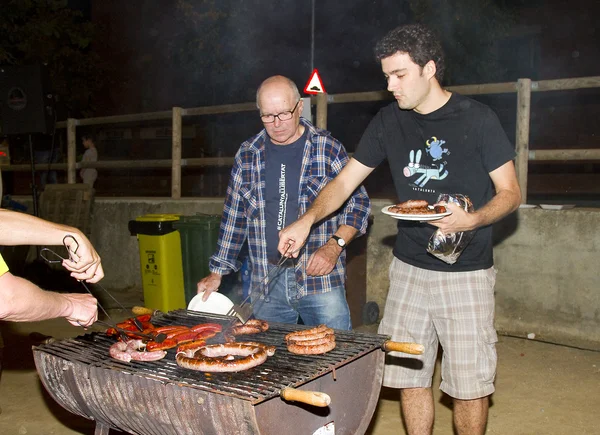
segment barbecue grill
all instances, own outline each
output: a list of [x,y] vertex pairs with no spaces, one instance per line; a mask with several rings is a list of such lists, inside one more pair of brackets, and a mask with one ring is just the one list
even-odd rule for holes
[[[175,364],[175,350],[170,350],[164,359],[153,362],[123,362],[109,358],[109,347],[116,341],[103,333],[95,332],[34,347],[33,352],[37,370],[43,384],[51,396],[68,411],[96,422],[95,435],[107,435],[111,428],[139,435],[226,434],[337,434],[360,434],[366,431],[375,409],[381,386],[384,357],[382,346],[390,338],[383,335],[336,330],[336,349],[322,355],[298,355],[288,352],[284,340],[284,334],[304,329],[298,325],[271,323],[268,331],[247,337],[239,337],[239,341],[250,340],[276,346],[275,355],[259,366],[246,371],[234,373],[208,373],[184,369]],[[228,317],[185,310],[155,314],[151,322],[158,326],[177,324],[190,326],[202,323],[220,323],[225,325],[230,321]],[[328,407],[318,407],[283,399],[281,393],[289,388],[326,393],[332,399]]]

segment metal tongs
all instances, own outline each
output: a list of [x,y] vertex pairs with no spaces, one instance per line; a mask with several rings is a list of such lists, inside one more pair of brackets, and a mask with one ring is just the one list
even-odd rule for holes
[[279,259],[274,268],[269,271],[263,279],[251,290],[246,298],[240,304],[234,304],[226,314],[226,316],[232,316],[237,317],[244,325],[253,315],[253,307],[262,297],[268,288],[268,281],[277,274],[283,265],[288,259],[286,255],[293,244],[289,244],[286,250]]
[[[65,260],[69,260],[73,261],[72,254],[77,252],[79,245],[75,238],[72,235],[68,235],[63,238],[63,245],[67,251],[69,258],[65,258],[54,251],[45,247],[40,250],[40,255],[48,264],[58,264]],[[118,332],[121,328],[116,327],[116,321],[115,323],[99,302],[97,304],[110,322],[99,322],[102,323],[109,324],[110,327],[115,328]],[[127,310],[113,295],[100,284],[96,283],[95,285],[99,286],[122,310]],[[141,332],[144,331],[144,327],[140,321],[134,316],[132,320],[137,329]],[[70,239],[76,245],[76,249],[72,252],[68,247],[66,241]],[[78,280],[89,294],[93,296],[93,294],[87,285],[83,280]],[[55,258],[48,257],[49,255],[55,257]],[[136,331],[126,331],[132,333]]]
[[126,330],[110,323],[104,321],[98,320],[94,323],[104,325],[108,327],[113,328],[118,332],[122,339],[124,334],[127,337],[132,336],[136,337],[145,338],[153,341],[158,343],[162,343],[168,336],[164,333],[159,333],[155,335],[141,332]]

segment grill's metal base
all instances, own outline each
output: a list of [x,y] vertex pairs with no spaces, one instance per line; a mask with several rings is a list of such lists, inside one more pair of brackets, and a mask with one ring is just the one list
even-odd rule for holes
[[277,397],[256,404],[233,397],[192,388],[187,385],[160,381],[124,372],[77,363],[34,349],[34,358],[38,372],[46,389],[59,404],[71,412],[97,422],[95,435],[108,435],[108,427],[140,435],[192,435],[253,434],[270,435],[291,434],[306,435],[333,421],[336,435],[349,435],[362,434],[366,431],[377,404],[383,373],[384,352],[376,349],[338,368],[334,371],[311,380],[297,388],[310,391],[324,392],[331,397],[331,405],[326,408],[318,408],[300,404],[288,403]]

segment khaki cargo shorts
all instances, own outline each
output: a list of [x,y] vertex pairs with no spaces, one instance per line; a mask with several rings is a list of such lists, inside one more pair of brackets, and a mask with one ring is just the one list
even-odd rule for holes
[[442,380],[440,389],[453,398],[468,400],[484,397],[493,393],[497,359],[495,346],[497,335],[494,326],[494,288],[496,273],[495,268],[466,272],[440,272],[423,269],[406,264],[394,257],[389,269],[390,287],[385,307],[384,315],[379,327],[379,333],[391,336],[394,341],[419,343],[425,346],[424,354],[415,356],[391,351],[386,358],[383,385],[394,388],[426,388],[431,387],[439,343],[442,348]]

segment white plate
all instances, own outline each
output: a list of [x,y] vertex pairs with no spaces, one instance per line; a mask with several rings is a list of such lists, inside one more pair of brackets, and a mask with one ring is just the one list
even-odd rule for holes
[[389,208],[396,206],[394,205],[390,205],[385,207],[380,211],[385,214],[399,220],[416,221],[421,221],[421,222],[437,220],[442,218],[451,214],[450,210],[444,213],[434,214],[402,214],[390,212]]
[[547,210],[560,210],[571,209],[575,207],[575,205],[571,204],[560,205],[548,204],[540,204],[540,208]]
[[522,209],[527,209],[538,208],[538,206],[534,204],[520,204],[519,208]]
[[234,304],[228,297],[218,292],[211,293],[206,302],[202,301],[203,292],[193,297],[188,305],[187,310],[198,311],[214,314],[226,314]]

